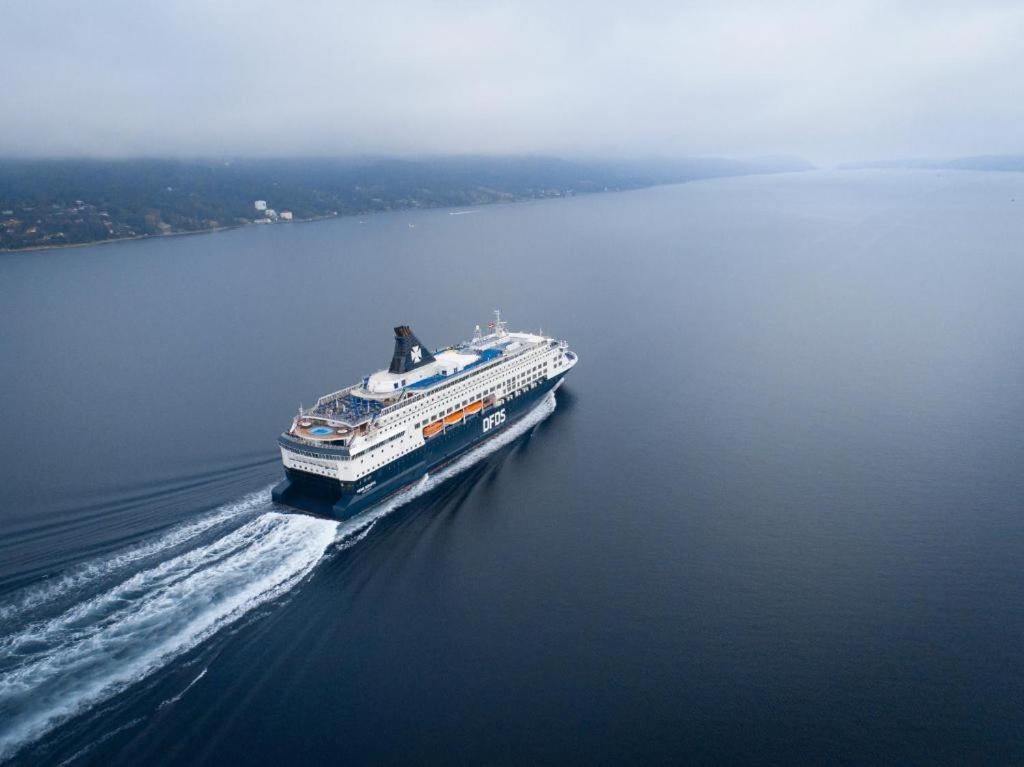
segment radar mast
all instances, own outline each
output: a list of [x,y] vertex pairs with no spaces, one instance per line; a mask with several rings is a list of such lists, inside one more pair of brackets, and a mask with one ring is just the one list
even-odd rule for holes
[[495,320],[493,324],[496,335],[500,337],[507,335],[507,324],[501,320],[500,309],[494,309]]

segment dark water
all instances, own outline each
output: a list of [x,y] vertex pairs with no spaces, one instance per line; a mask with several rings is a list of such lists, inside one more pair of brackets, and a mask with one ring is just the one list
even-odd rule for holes
[[[624,194],[488,208],[457,217],[438,210],[5,257],[0,260],[0,345],[3,489],[0,522],[0,754],[22,764],[306,764],[747,762],[752,763],[1004,763],[1024,761],[1024,300],[1024,175],[846,172],[711,181]],[[393,324],[410,323],[428,344],[461,339],[497,305],[514,326],[537,327],[569,340],[582,359],[556,400],[510,443],[490,450],[352,526],[275,513],[266,488],[279,476],[274,440],[298,405],[388,362]]]

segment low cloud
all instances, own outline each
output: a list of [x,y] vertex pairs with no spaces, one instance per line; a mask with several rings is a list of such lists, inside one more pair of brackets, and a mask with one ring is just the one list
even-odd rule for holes
[[1024,6],[1007,2],[683,3],[398,2],[392,3],[282,2],[211,3],[199,1],[67,3],[13,0],[3,14],[4,119],[0,125],[0,153],[11,155],[296,155],[373,153],[530,152],[569,155],[734,155],[800,154],[822,163],[870,157],[937,156],[1024,151],[1019,125],[1024,124]]

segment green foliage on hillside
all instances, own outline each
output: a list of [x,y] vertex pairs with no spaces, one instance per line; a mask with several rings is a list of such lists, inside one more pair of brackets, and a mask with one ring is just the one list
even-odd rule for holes
[[225,161],[143,159],[121,160],[0,160],[0,249],[66,245],[130,237],[201,231],[220,227],[241,225],[268,218],[254,207],[254,200],[264,200],[276,212],[290,211],[295,220],[422,207],[465,206],[631,188],[717,176],[805,169],[807,164],[791,159],[756,162],[721,160],[681,160],[637,162],[575,162],[545,157],[436,157],[413,159],[382,158],[336,159],[233,160]]

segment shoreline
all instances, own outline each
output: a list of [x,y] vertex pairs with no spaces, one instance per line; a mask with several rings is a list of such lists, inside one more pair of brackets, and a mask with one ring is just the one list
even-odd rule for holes
[[577,191],[548,196],[540,195],[513,199],[495,200],[468,205],[433,205],[407,206],[384,209],[348,212],[338,212],[288,221],[279,221],[263,224],[256,220],[241,224],[234,224],[202,229],[154,234],[145,234],[75,243],[38,245],[21,248],[0,248],[0,256],[19,253],[52,251],[131,242],[143,240],[198,235],[240,229],[251,226],[288,225],[362,216],[409,211],[460,209],[474,210],[493,205],[517,204],[557,199],[567,199],[578,196],[628,192],[664,186],[747,176],[782,175],[793,173],[803,173],[814,169],[789,169],[785,170],[718,175],[624,187],[609,187],[597,190]]
[[654,184],[642,186],[601,190],[592,192],[576,192],[554,196],[539,196],[508,200],[497,200],[469,205],[428,205],[399,207],[380,210],[357,211],[350,213],[334,213],[286,221],[278,221],[262,224],[257,220],[242,224],[227,225],[203,229],[155,234],[144,234],[127,237],[113,238],[77,243],[38,245],[21,248],[0,248],[0,255],[5,255],[18,253],[51,251],[154,239],[206,234],[240,229],[252,226],[266,226],[289,225],[336,219],[409,211],[460,209],[473,210],[491,205],[516,204],[555,199],[566,199],[580,195],[599,194],[637,190],[666,184]]
[[[189,231],[184,231],[155,234],[144,234],[127,237],[121,237],[75,243],[30,246],[23,248],[0,248],[0,255],[80,248],[102,245],[124,243],[142,240],[197,235],[234,230],[259,225],[257,221],[252,221],[247,223],[227,225]],[[286,225],[313,222],[337,218],[341,218],[342,214],[335,213],[325,215],[287,221],[278,221],[263,225]]]

